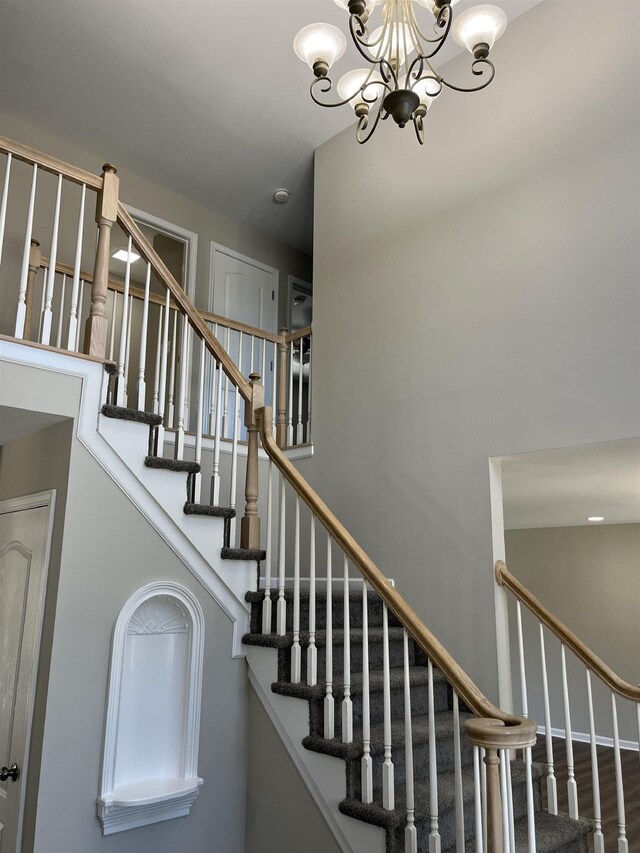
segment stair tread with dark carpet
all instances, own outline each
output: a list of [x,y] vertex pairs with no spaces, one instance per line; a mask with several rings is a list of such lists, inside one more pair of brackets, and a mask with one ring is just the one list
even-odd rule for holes
[[223,518],[231,519],[236,517],[236,511],[233,507],[215,506],[205,504],[185,502],[183,510],[186,515]]
[[[277,681],[272,684],[272,691],[277,694],[291,696],[295,698],[310,700],[322,699],[326,691],[326,685],[324,681],[319,681],[314,687],[303,683],[295,684],[288,681]],[[428,684],[428,667],[414,666],[409,669],[409,682],[411,687],[423,686],[426,688]],[[402,667],[389,669],[390,690],[404,690],[404,671]],[[369,674],[370,693],[382,693],[384,683],[383,670],[372,670]],[[352,698],[362,694],[362,673],[353,673],[350,684]],[[334,696],[339,699],[343,690],[344,682],[342,678],[336,678],[332,683]],[[446,685],[446,681],[438,671],[434,671],[434,684]]]
[[221,548],[221,558],[227,560],[254,560],[260,562],[266,560],[266,553],[264,550],[256,549],[232,548]]
[[[294,636],[293,632],[288,632],[283,635],[273,634],[245,634],[242,641],[248,645],[276,648],[287,648],[293,646]],[[389,642],[403,642],[403,627],[388,627]],[[368,630],[369,643],[382,642],[384,630],[380,627],[373,627]],[[351,644],[359,646],[363,644],[364,631],[360,629],[353,629],[349,632]],[[315,634],[315,645],[319,648],[326,648],[327,630],[317,630]],[[334,629],[332,633],[334,646],[343,646],[345,633],[343,629]],[[305,648],[309,646],[310,633],[306,631],[299,631],[299,640],[301,647]]]
[[201,468],[200,464],[193,461],[184,460],[166,459],[162,457],[154,456],[146,456],[144,462],[145,467],[156,469],[172,471],[182,473],[194,474],[200,472]]

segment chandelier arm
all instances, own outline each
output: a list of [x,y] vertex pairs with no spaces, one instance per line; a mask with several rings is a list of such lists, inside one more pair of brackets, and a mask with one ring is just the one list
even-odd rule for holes
[[416,116],[414,115],[412,119],[414,127],[419,144],[424,145],[424,129],[423,118],[420,116]]
[[374,63],[379,60],[376,58],[372,58],[362,51],[362,47],[371,49],[379,45],[383,42],[386,28],[388,27],[388,22],[385,22],[381,34],[375,41],[371,42],[367,41],[364,37],[367,33],[366,26],[358,15],[352,14],[349,19],[349,28],[352,39],[359,52],[370,62]]
[[[364,144],[369,140],[375,131],[380,120],[383,109],[383,105],[382,102],[376,114],[373,124],[370,125],[367,116],[361,117],[356,127],[356,139],[359,144]],[[360,132],[365,130],[369,127],[368,133],[363,137],[360,136]]]
[[[379,96],[373,97],[368,97],[364,94],[364,90],[370,86],[378,86],[383,87],[389,91],[392,91],[391,86],[386,82],[382,81],[368,81],[349,97],[345,99],[330,103],[321,100],[314,94],[314,90],[317,86],[321,92],[325,94],[330,92],[333,88],[333,83],[331,78],[327,77],[315,78],[310,85],[310,95],[313,101],[319,106],[332,108],[346,105],[351,102],[358,93],[358,91],[362,92],[363,101],[368,104],[374,104]],[[324,82],[325,86],[321,86]]]
[[483,76],[485,72],[484,67],[477,68],[480,66],[488,66],[490,74],[489,78],[478,86],[467,88],[457,86],[448,82],[442,77],[439,78],[441,83],[450,89],[461,92],[474,92],[479,91],[487,87],[492,81],[495,75],[495,68],[493,64],[490,60],[486,59],[478,59],[473,62],[471,67],[472,73],[476,76]]
[[451,10],[451,6],[448,4],[441,8],[434,24],[434,28],[445,26],[444,33],[432,37],[425,34],[422,30],[418,23],[413,6],[410,7],[411,19],[410,24],[422,41],[431,44],[437,44],[438,46],[434,52],[428,56],[433,56],[440,48],[448,36],[453,20],[453,14]]

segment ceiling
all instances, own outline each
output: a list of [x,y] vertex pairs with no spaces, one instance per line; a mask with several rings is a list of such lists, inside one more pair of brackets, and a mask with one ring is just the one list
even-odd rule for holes
[[603,516],[605,524],[640,522],[640,436],[628,439],[505,456],[501,460],[505,529],[516,529],[588,525],[587,516]]
[[[350,107],[324,110],[310,102],[308,90],[312,72],[294,56],[291,44],[296,33],[303,25],[322,20],[344,27],[348,15],[330,0],[59,0],[0,0],[0,110],[56,136],[70,141],[130,171],[180,193],[299,250],[312,253],[313,150],[354,121]],[[499,0],[510,20],[519,16],[541,0]],[[352,44],[338,66],[338,75],[361,64]],[[271,197],[278,186],[291,190],[291,199],[286,206],[276,205]],[[440,67],[462,49],[452,44],[443,52]],[[455,11],[475,3],[461,0]]]

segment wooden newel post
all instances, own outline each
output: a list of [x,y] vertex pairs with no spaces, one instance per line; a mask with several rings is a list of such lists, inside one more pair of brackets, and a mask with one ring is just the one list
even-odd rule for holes
[[36,276],[40,268],[42,253],[40,248],[40,244],[36,239],[31,239],[30,246],[28,268],[27,289],[25,299],[26,304],[25,311],[24,337],[29,338],[31,330],[35,285]]
[[284,327],[279,330],[280,340],[278,347],[278,387],[277,410],[276,442],[280,448],[286,447],[287,439],[287,426],[286,419],[287,397],[287,367],[288,345],[285,337],[289,331]]
[[505,720],[490,718],[474,718],[465,723],[467,734],[472,744],[485,750],[484,762],[487,768],[486,781],[487,813],[487,853],[503,853],[505,846],[503,830],[503,806],[501,796],[500,771],[500,750],[524,749],[536,744],[536,725],[534,721],[523,718],[511,717],[506,725]]
[[107,333],[106,304],[108,292],[111,229],[117,218],[119,183],[116,167],[105,163],[102,176],[103,182],[102,189],[98,194],[96,209],[96,222],[98,226],[98,236],[94,269],[94,278],[91,293],[90,313],[85,326],[84,353],[102,358],[106,355]]
[[248,431],[248,443],[245,494],[245,512],[241,520],[240,541],[240,547],[244,549],[260,549],[260,519],[258,515],[259,478],[258,467],[258,438],[259,428],[255,414],[256,410],[264,407],[264,390],[260,382],[260,374],[253,373],[249,377],[252,391],[251,401],[245,403],[245,425]]

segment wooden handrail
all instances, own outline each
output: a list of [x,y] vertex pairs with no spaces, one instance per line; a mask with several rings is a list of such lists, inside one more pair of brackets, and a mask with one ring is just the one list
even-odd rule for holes
[[[369,584],[375,589],[390,610],[394,613],[420,647],[442,673],[461,698],[476,716],[495,721],[488,729],[485,737],[499,737],[501,748],[522,748],[533,745],[536,739],[536,726],[533,721],[505,713],[488,700],[395,588],[390,586],[385,576],[277,445],[272,433],[273,412],[271,407],[256,408],[263,447],[280,472],[311,510],[320,520],[334,541],[338,543]],[[477,737],[482,729],[476,720]]]
[[509,570],[504,562],[500,560],[495,563],[495,574],[497,583],[508,588],[529,610],[559,638],[564,645],[571,649],[578,658],[608,687],[615,693],[623,698],[640,703],[640,686],[633,685],[620,677],[590,649],[565,625],[538,600]]
[[42,153],[32,148],[0,135],[0,150],[10,154],[17,159],[30,164],[37,164],[39,168],[56,175],[61,174],[67,179],[79,184],[83,184],[97,190],[102,189],[102,177],[74,166],[56,158]]
[[299,330],[292,331],[284,335],[284,339],[285,343],[289,343],[298,339],[312,335],[312,326],[308,326]]

